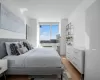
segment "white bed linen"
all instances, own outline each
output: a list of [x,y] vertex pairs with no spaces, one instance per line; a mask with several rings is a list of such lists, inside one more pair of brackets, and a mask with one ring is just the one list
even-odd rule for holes
[[9,56],[6,56],[5,59],[8,59],[9,65],[9,67],[61,67],[61,59],[59,55],[56,50],[47,48],[37,48],[32,50],[31,50],[26,53],[19,56],[11,56],[13,55]]

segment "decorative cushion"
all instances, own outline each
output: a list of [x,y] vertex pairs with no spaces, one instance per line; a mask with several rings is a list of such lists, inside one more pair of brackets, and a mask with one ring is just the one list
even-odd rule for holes
[[18,44],[20,49],[21,48],[24,47],[23,42],[19,42]]
[[25,47],[29,50],[33,49],[33,47],[27,42],[23,42],[24,47]]
[[11,54],[14,55],[20,55],[20,54],[17,49],[18,49],[18,48],[17,44],[13,43],[11,45],[10,43]]
[[18,44],[19,48],[22,48],[22,46],[19,42]]
[[28,50],[26,47],[21,47],[23,48],[18,48],[18,52],[21,54],[23,54],[29,51]]
[[[7,54],[9,55],[13,54],[11,53],[10,44],[15,43],[16,44],[19,42],[5,42],[6,50]],[[17,45],[17,46],[18,46],[19,45]]]
[[34,49],[32,44],[29,44],[32,50],[33,49]]
[[33,44],[27,43],[28,46],[30,50],[33,49],[34,49],[32,45]]

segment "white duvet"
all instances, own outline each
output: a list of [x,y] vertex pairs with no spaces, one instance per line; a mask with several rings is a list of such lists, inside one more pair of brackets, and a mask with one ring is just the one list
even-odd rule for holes
[[56,50],[47,48],[38,48],[31,50],[24,54],[17,56],[6,56],[5,59],[8,59],[8,66],[11,67],[61,67],[61,59],[59,55]]

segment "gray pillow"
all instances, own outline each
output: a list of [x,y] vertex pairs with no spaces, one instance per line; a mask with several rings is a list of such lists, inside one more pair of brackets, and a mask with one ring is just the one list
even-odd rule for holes
[[32,45],[28,42],[23,42],[23,45],[29,50],[33,49]]
[[20,48],[24,47],[23,42],[19,42],[18,45],[19,43],[19,48]]
[[23,54],[29,51],[28,50],[26,47],[21,47],[23,48],[18,48],[18,50],[20,54]]

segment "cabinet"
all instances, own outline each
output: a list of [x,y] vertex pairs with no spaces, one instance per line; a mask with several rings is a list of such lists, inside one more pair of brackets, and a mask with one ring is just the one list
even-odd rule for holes
[[81,74],[84,74],[84,70],[85,58],[85,50],[83,49],[75,48],[71,46],[65,45],[67,46],[66,49],[66,56],[67,58],[73,65]]

